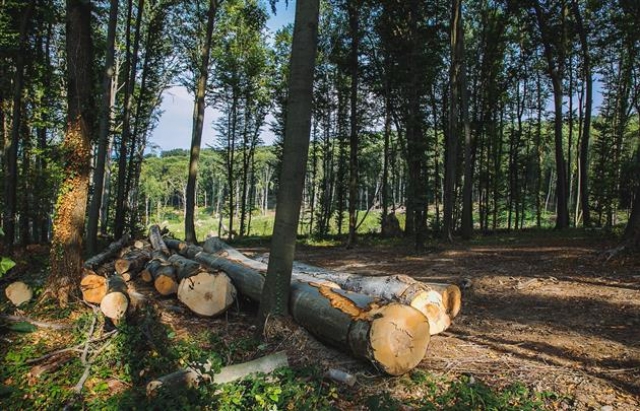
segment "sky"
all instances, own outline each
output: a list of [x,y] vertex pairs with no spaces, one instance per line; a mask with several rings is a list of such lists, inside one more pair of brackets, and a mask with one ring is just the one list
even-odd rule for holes
[[[190,148],[192,129],[192,119],[194,103],[193,95],[189,94],[186,88],[179,86],[174,86],[164,91],[162,103],[160,109],[162,113],[158,125],[150,137],[149,148],[155,152],[166,151],[178,148],[185,149]],[[283,0],[278,0],[276,15],[271,15],[267,23],[269,30],[274,33],[283,26],[293,22],[295,7],[295,0],[288,0],[288,8]],[[212,124],[219,115],[218,111],[208,107],[205,111],[204,125],[202,139],[202,148],[214,144],[216,133]],[[269,145],[274,138],[266,125],[263,128],[262,140]],[[269,13],[271,11],[268,5]]]

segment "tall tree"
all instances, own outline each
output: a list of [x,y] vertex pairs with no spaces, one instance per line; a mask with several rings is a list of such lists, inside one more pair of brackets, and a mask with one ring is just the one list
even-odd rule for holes
[[113,81],[116,69],[115,64],[115,43],[119,0],[111,0],[107,32],[105,64],[102,81],[102,97],[100,107],[100,114],[98,134],[98,148],[96,156],[96,164],[93,176],[93,193],[90,204],[87,228],[87,250],[89,254],[94,254],[97,250],[97,241],[98,227],[100,220],[100,209],[102,204],[106,163],[108,154],[113,107],[115,100]]
[[290,65],[289,86],[282,167],[277,198],[276,214],[267,274],[262,293],[258,317],[259,321],[263,323],[269,315],[281,316],[288,314],[289,290],[302,197],[310,138],[314,73],[319,13],[319,0],[298,0],[296,4],[295,21]]
[[19,44],[15,56],[15,74],[12,93],[12,121],[10,137],[5,143],[4,148],[4,187],[5,207],[3,215],[4,240],[7,252],[11,252],[15,240],[16,226],[18,174],[18,148],[20,141],[20,136],[23,129],[23,120],[22,116],[24,111],[23,98],[24,79],[27,47],[27,39],[30,20],[35,4],[29,1],[24,11],[20,13],[18,35]]
[[193,118],[192,139],[190,152],[189,171],[187,183],[185,221],[185,237],[186,241],[197,243],[194,214],[195,213],[196,185],[197,174],[204,119],[205,103],[209,66],[212,44],[213,31],[216,14],[219,4],[219,0],[209,0],[205,37],[201,49],[201,60],[197,71],[197,75]]
[[65,157],[65,177],[59,191],[53,226],[53,237],[51,251],[51,273],[48,283],[48,291],[56,295],[61,306],[66,306],[70,294],[80,280],[83,257],[83,234],[89,182],[94,105],[92,89],[93,71],[91,21],[91,10],[92,2],[83,0],[67,0],[66,37],[68,104],[67,127],[62,149]]
[[360,35],[359,30],[359,10],[362,2],[358,1],[350,0],[347,7],[348,9],[349,29],[351,38],[350,63],[351,84],[350,87],[350,141],[349,174],[349,230],[347,243],[347,247],[350,248],[354,246],[357,239],[356,235],[357,223],[356,204],[358,197],[358,154],[359,147],[358,112],[358,85],[359,67],[358,63],[359,43],[359,39]]
[[582,57],[582,73],[586,90],[584,116],[584,121],[582,127],[582,134],[580,138],[579,171],[579,200],[581,205],[583,226],[590,226],[591,220],[589,202],[589,176],[588,172],[589,166],[589,149],[591,126],[593,99],[593,79],[592,72],[591,55],[589,47],[589,33],[588,28],[584,23],[578,0],[572,0],[572,9],[580,41]]
[[[556,168],[557,179],[556,184],[556,196],[557,200],[556,209],[557,213],[555,225],[557,229],[564,229],[569,226],[568,193],[566,163],[563,145],[563,82],[566,52],[567,34],[567,25],[566,18],[568,14],[568,8],[565,0],[562,0],[560,4],[534,1],[533,6],[541,37],[545,57],[547,61],[547,71],[552,83],[554,106],[554,137]],[[553,11],[559,7],[559,10],[554,17]],[[543,5],[551,8],[551,10],[544,10]]]

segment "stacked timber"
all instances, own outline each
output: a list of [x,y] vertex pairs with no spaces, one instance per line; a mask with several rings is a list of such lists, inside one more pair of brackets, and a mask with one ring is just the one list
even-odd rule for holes
[[131,285],[135,279],[152,284],[156,291],[162,296],[176,295],[179,300],[196,314],[207,316],[219,315],[228,309],[235,301],[236,290],[231,281],[224,273],[204,268],[199,263],[176,254],[172,255],[165,243],[160,228],[155,225],[150,228],[148,240],[137,240],[130,249],[123,251],[127,245],[128,238],[113,243],[103,252],[87,260],[80,286],[84,299],[87,303],[99,305],[105,316],[117,322],[122,320],[131,306]]

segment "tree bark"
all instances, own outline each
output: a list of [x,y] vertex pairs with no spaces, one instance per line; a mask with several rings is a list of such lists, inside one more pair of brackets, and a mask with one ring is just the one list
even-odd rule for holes
[[16,228],[15,223],[17,207],[18,165],[18,149],[22,124],[22,115],[23,107],[22,98],[24,83],[25,60],[27,52],[26,45],[30,19],[35,3],[29,2],[21,17],[19,32],[19,49],[15,58],[16,71],[13,85],[12,106],[12,124],[10,138],[4,144],[4,203],[3,218],[4,242],[7,252],[11,255],[16,234]]
[[580,200],[582,212],[583,226],[587,227],[591,225],[590,207],[589,200],[589,151],[591,124],[593,100],[593,82],[587,29],[584,24],[580,10],[578,0],[572,0],[572,8],[581,44],[583,74],[586,85],[586,95],[584,121],[580,143],[579,166],[579,172],[580,178],[579,182]]
[[123,277],[125,281],[131,281],[144,267],[151,257],[149,252],[146,250],[142,250],[134,249],[115,261],[115,271]]
[[80,0],[67,0],[67,26],[68,100],[68,123],[63,145],[63,151],[66,155],[65,178],[60,188],[53,228],[53,238],[51,250],[51,273],[48,283],[48,290],[56,295],[61,306],[67,306],[69,295],[79,282],[81,273],[83,244],[83,234],[86,210],[90,169],[92,124],[92,114],[94,110],[92,87],[93,73],[91,26],[91,4]]
[[152,225],[149,229],[149,241],[151,242],[153,250],[159,251],[166,256],[170,256],[170,252],[165,243],[162,237],[161,231],[159,225]]
[[94,171],[93,186],[93,195],[90,202],[87,230],[87,251],[91,254],[95,253],[97,249],[97,241],[98,227],[100,220],[100,208],[102,204],[102,196],[104,187],[105,169],[110,137],[110,130],[113,104],[116,102],[112,95],[113,88],[112,85],[115,72],[115,40],[117,24],[119,0],[111,0],[107,34],[106,46],[105,67],[103,74],[102,85],[102,98],[100,110],[98,144],[98,148],[96,156],[96,166]]
[[358,96],[358,75],[359,69],[358,60],[359,38],[359,10],[360,5],[358,1],[350,0],[347,5],[349,18],[349,27],[351,39],[350,64],[351,75],[350,104],[350,146],[349,169],[349,230],[347,244],[347,248],[351,248],[356,244],[357,238],[356,232],[357,228],[356,207],[358,191],[358,153],[359,147],[357,102]]
[[212,38],[215,19],[218,6],[218,0],[209,0],[209,6],[207,14],[207,20],[206,37],[201,52],[201,59],[197,77],[197,86],[195,92],[192,139],[190,152],[189,171],[186,192],[185,219],[185,237],[188,242],[197,243],[195,228],[195,217],[196,183],[200,150],[201,143],[205,109],[205,102],[210,56],[212,44]]
[[120,320],[124,318],[128,309],[130,302],[126,283],[122,277],[118,275],[112,275],[107,280],[107,290],[105,295],[100,302],[100,308],[104,315],[112,320],[117,324]]
[[83,267],[86,269],[92,270],[103,264],[121,251],[125,247],[129,240],[129,235],[125,235],[118,240],[113,242],[104,250],[100,253],[93,256],[85,261]]
[[289,87],[282,166],[271,249],[272,257],[269,266],[258,315],[259,322],[264,322],[268,315],[286,315],[288,311],[289,290],[298,223],[299,219],[306,166],[308,154],[313,94],[313,79],[315,62],[319,13],[319,0],[299,0],[296,4],[296,8],[289,80]]

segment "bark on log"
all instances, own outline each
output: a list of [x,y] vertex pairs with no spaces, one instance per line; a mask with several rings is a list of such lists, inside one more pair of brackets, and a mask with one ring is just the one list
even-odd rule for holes
[[151,247],[151,244],[145,240],[136,240],[134,243],[134,248],[141,250],[147,249]]
[[18,307],[25,303],[27,303],[31,300],[33,296],[33,292],[30,286],[25,283],[20,281],[16,281],[7,286],[5,293],[7,297],[11,302],[14,306]]
[[135,249],[130,251],[121,258],[117,259],[115,263],[115,271],[122,276],[125,281],[129,281],[142,270],[151,257],[148,251],[144,250]]
[[210,361],[169,374],[152,381],[147,384],[147,395],[154,395],[156,391],[160,388],[173,391],[184,388],[196,386],[203,382],[219,384],[223,384],[241,379],[257,373],[261,373],[268,374],[279,368],[288,366],[288,359],[285,352],[279,352],[261,358],[240,364],[223,367],[219,372],[211,376],[212,369],[212,365]]
[[180,281],[184,279],[188,278],[202,271],[201,265],[197,262],[189,259],[177,254],[174,254],[167,259],[167,261],[173,264],[175,268],[177,279]]
[[104,250],[100,253],[86,260],[84,264],[84,268],[92,270],[101,265],[113,257],[129,242],[130,238],[129,234],[125,233],[122,238],[118,240],[113,242]]
[[213,316],[221,314],[227,310],[233,303],[236,297],[236,289],[227,275],[222,272],[216,273],[212,273],[201,270],[198,274],[185,278],[180,282],[177,293],[178,299],[188,307],[192,311],[197,314],[205,316]]
[[[400,375],[414,368],[424,357],[430,339],[428,319],[420,312],[412,307],[394,302],[378,301],[374,297],[345,291],[317,283],[309,283],[294,281],[291,286],[291,296],[290,311],[297,322],[321,340],[337,347],[348,350],[355,356],[369,361],[380,370],[392,375]],[[196,255],[196,260],[212,268],[225,271],[233,281],[239,292],[255,301],[260,301],[264,277],[260,272],[233,261],[202,252]]]
[[152,225],[149,229],[149,239],[154,250],[161,251],[165,256],[169,256],[170,252],[165,243],[162,237],[161,228],[157,225]]
[[107,279],[107,292],[106,294],[100,303],[100,308],[104,315],[112,320],[117,324],[126,314],[129,304],[129,298],[126,283],[122,277],[118,275],[113,275]]
[[92,304],[100,304],[105,295],[107,294],[108,286],[107,278],[96,273],[90,270],[85,269],[83,278],[81,279],[80,286],[84,302],[85,301]]

